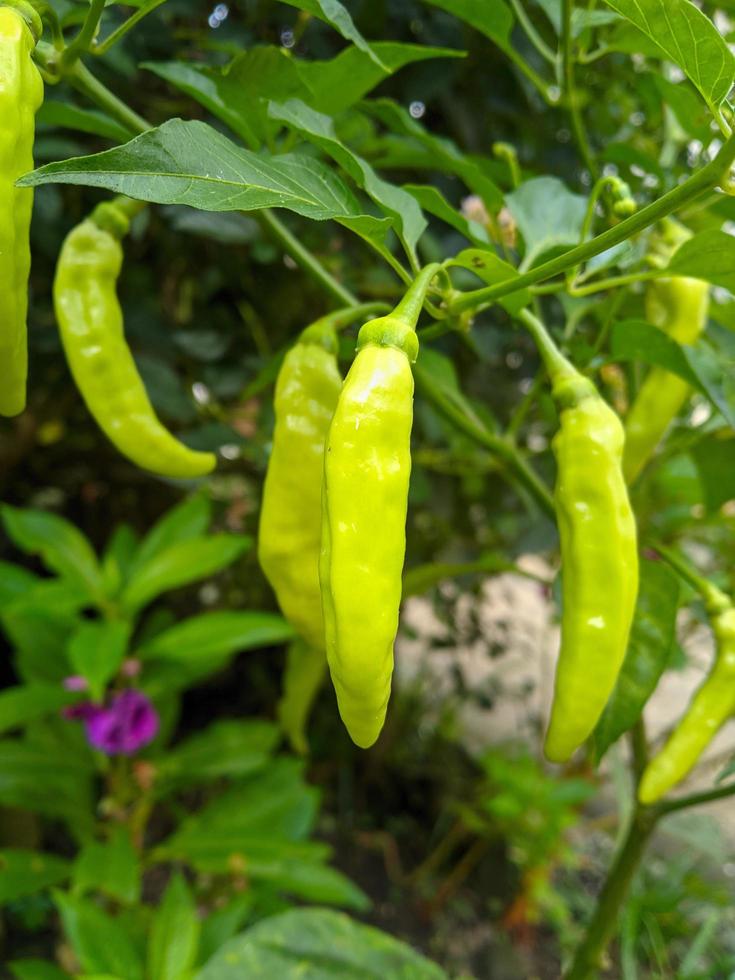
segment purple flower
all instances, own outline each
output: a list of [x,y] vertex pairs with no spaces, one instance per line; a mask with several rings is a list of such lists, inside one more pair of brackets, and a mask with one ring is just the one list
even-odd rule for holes
[[127,689],[114,695],[107,705],[97,705],[87,702],[65,710],[66,717],[79,719],[84,722],[88,741],[95,748],[109,755],[132,755],[150,742],[158,731],[159,722],[157,713],[151,702],[142,692],[132,689]]

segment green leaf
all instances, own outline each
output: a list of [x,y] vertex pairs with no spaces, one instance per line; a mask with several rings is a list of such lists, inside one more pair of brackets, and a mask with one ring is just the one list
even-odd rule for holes
[[38,746],[15,740],[0,741],[0,804],[64,819],[78,837],[89,833],[94,825],[94,810],[92,804],[92,770],[80,766],[76,759],[64,756],[62,747],[54,753],[45,746]]
[[156,787],[159,792],[169,792],[175,788],[213,780],[226,776],[241,778],[263,767],[278,740],[278,729],[273,724],[263,721],[245,721],[223,720],[212,724],[203,732],[192,736],[170,751],[161,760],[157,770]]
[[579,243],[587,207],[587,198],[570,192],[563,182],[554,177],[539,177],[525,182],[512,192],[506,195],[506,204],[512,214],[525,242],[525,253],[522,269],[528,269],[543,256]]
[[245,779],[208,802],[201,810],[186,817],[163,846],[173,854],[186,854],[189,847],[207,846],[212,838],[235,838],[238,834],[247,837],[270,836],[291,841],[305,840],[314,827],[318,811],[319,791],[304,782],[304,767],[300,760],[279,757],[270,761]]
[[663,50],[668,58],[680,67],[700,92],[710,106],[716,108],[726,99],[735,79],[735,59],[727,44],[710,20],[689,0],[605,0],[611,7],[633,24]]
[[86,842],[76,859],[73,870],[72,884],[74,893],[80,896],[86,892],[101,892],[111,898],[124,904],[133,904],[139,901],[141,884],[141,870],[139,857],[132,844],[130,833],[126,827],[118,825],[112,827],[109,838],[104,841],[91,840]]
[[705,505],[709,513],[714,513],[725,503],[735,498],[735,468],[732,463],[735,456],[735,440],[728,431],[727,436],[721,433],[699,442],[692,448],[691,453],[696,463],[700,478]]
[[401,106],[388,98],[362,102],[360,108],[369,115],[378,119],[392,131],[407,137],[426,150],[432,169],[436,169],[457,175],[464,181],[468,188],[480,197],[490,211],[498,210],[502,205],[504,200],[501,191],[480,165],[464,153],[450,140],[431,134]]
[[129,138],[130,134],[128,130],[105,114],[97,110],[82,108],[63,101],[48,98],[44,100],[36,115],[36,125],[41,126],[45,125],[59,127],[97,135],[118,143],[125,143]]
[[642,321],[626,320],[613,324],[610,347],[612,360],[629,360],[658,365],[677,375],[705,395],[731,426],[735,428],[735,389],[731,366],[720,356],[702,342],[693,347],[679,345],[660,329]]
[[53,855],[25,849],[0,849],[0,905],[22,898],[58,884],[68,878],[70,871],[69,861]]
[[377,66],[386,71],[388,70],[372,47],[364,38],[357,29],[347,9],[337,0],[280,0],[291,6],[304,11],[326,22],[346,39],[370,56]]
[[627,652],[616,686],[595,730],[594,743],[598,762],[613,743],[636,723],[667,665],[673,648],[680,589],[678,576],[662,561],[642,561],[640,569],[640,585],[636,609]]
[[136,554],[135,568],[145,564],[172,545],[203,536],[211,521],[211,502],[203,493],[196,493],[182,501],[164,515],[145,536]]
[[54,899],[61,917],[64,932],[85,973],[106,973],[132,980],[143,980],[143,966],[132,938],[126,930],[120,918],[113,918],[89,901],[56,891]]
[[[257,149],[261,141],[261,134],[256,131],[257,115],[253,94],[238,79],[201,65],[189,64],[179,61],[169,62],[144,62],[141,67],[152,72],[196,100],[215,116],[220,119],[252,149]],[[285,68],[288,59],[284,51],[282,57]]]
[[363,980],[399,980],[448,980],[447,975],[438,967],[395,938],[374,928],[356,923],[344,914],[322,909],[294,909],[280,915],[263,920],[226,944],[205,966],[194,980],[240,980],[244,977],[276,977],[280,980]]
[[673,82],[665,78],[659,73],[652,73],[651,78],[665,103],[669,106],[685,133],[696,139],[706,142],[711,138],[710,119],[709,112],[697,95],[696,91],[689,85],[683,81]]
[[409,255],[415,255],[415,246],[427,225],[426,221],[416,200],[404,190],[380,178],[369,164],[343,144],[336,136],[331,118],[317,112],[299,100],[292,99],[283,104],[269,103],[269,117],[279,120],[298,132],[333,158],[358,185],[363,188],[376,204],[392,217],[399,235]]
[[507,571],[518,571],[514,563],[499,553],[488,553],[474,561],[462,562],[435,562],[418,565],[405,571],[403,578],[402,599],[423,594],[443,581],[469,575],[486,574],[495,574]]
[[26,682],[58,685],[70,673],[66,653],[66,645],[68,638],[77,626],[78,618],[64,611],[44,607],[39,601],[44,590],[39,595],[36,589],[5,607],[1,617],[3,628],[15,649],[15,666],[21,678]]
[[84,621],[69,639],[67,654],[69,662],[74,672],[87,680],[92,698],[96,701],[102,700],[107,684],[117,673],[126,654],[130,632],[130,624],[123,621]]
[[356,199],[334,172],[312,157],[295,154],[285,154],[273,157],[245,150],[205,123],[174,119],[135,138],[123,146],[89,156],[78,157],[41,167],[19,180],[18,185],[35,186],[50,183],[66,183],[100,187],[138,199],[161,204],[182,204],[210,211],[247,211],[280,206],[317,221],[360,213]]
[[[518,271],[507,262],[499,258],[495,252],[485,249],[472,248],[464,250],[444,264],[449,267],[460,267],[470,270],[484,282],[490,285],[511,280],[519,276]],[[497,301],[514,317],[526,306],[530,303],[532,298],[528,289],[521,289]]]
[[57,712],[63,707],[75,701],[77,696],[55,685],[29,684],[21,686],[11,687],[0,692],[0,733],[4,733],[14,728],[19,727],[53,712]]
[[17,598],[25,594],[35,586],[39,580],[33,573],[23,567],[4,561],[0,561],[0,609]]
[[138,547],[138,537],[129,525],[123,524],[116,527],[109,539],[102,560],[102,567],[106,594],[115,595],[128,575],[133,563]]
[[510,37],[514,22],[513,14],[504,0],[493,0],[492,4],[483,0],[426,0],[429,4],[438,7],[464,21],[495,43],[505,52],[511,49]]
[[169,881],[161,903],[154,917],[149,940],[147,961],[148,973],[157,980],[187,980],[190,976],[189,969],[195,965],[199,939],[200,925],[193,897],[183,877],[176,873]]
[[484,227],[476,221],[468,219],[448,202],[440,190],[430,185],[406,184],[403,188],[417,200],[422,209],[434,215],[453,227],[473,243],[482,246],[491,245],[489,237]]
[[675,251],[666,269],[673,274],[697,278],[735,292],[735,237],[717,229],[711,229],[699,233],[686,241]]
[[[385,67],[381,68],[362,51],[354,46],[347,47],[335,57],[327,61],[315,61],[297,60],[293,62],[300,78],[307,88],[307,94],[298,94],[300,98],[316,109],[331,116],[336,116],[352,106],[388,77],[408,64],[436,58],[465,57],[465,52],[444,48],[387,41],[372,44]],[[285,101],[275,95],[269,95],[277,101]]]
[[121,600],[124,607],[129,610],[138,610],[162,593],[210,576],[228,566],[250,547],[252,539],[242,535],[221,534],[207,537],[189,539],[171,545],[164,551],[160,551],[144,563],[136,566],[136,570],[122,594]]
[[185,620],[158,634],[146,643],[139,652],[144,658],[169,660],[175,662],[207,661],[212,660],[219,661],[233,654],[246,650],[285,642],[293,637],[293,629],[282,617],[276,614],[251,611],[215,611]]
[[216,909],[207,916],[202,923],[200,938],[198,960],[199,965],[206,963],[218,950],[238,932],[251,915],[255,902],[255,896],[249,891],[236,895],[224,906]]
[[101,572],[94,552],[88,540],[70,523],[57,515],[42,511],[27,509],[23,510],[4,505],[2,509],[2,518],[7,532],[12,541],[25,552],[39,555],[48,568],[67,579],[90,596],[98,597],[101,589]]

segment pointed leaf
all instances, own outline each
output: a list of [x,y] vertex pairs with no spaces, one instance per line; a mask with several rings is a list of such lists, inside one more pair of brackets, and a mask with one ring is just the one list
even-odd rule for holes
[[141,870],[139,857],[133,846],[128,829],[123,826],[114,826],[111,831],[110,836],[106,841],[89,840],[79,853],[74,864],[72,884],[74,892],[79,895],[89,891],[94,892],[100,891],[116,901],[131,905],[139,901],[141,882]]
[[158,634],[146,643],[139,652],[145,658],[187,662],[202,660],[217,660],[245,650],[285,642],[293,636],[293,629],[282,617],[275,614],[250,611],[217,611],[190,618]]
[[161,204],[182,204],[210,211],[247,211],[270,207],[282,207],[318,221],[360,212],[356,199],[333,170],[309,156],[286,154],[273,157],[243,149],[204,122],[174,119],[135,138],[123,146],[95,154],[46,165],[21,178],[18,185],[33,186],[50,183],[66,183],[100,187],[138,199]]
[[691,0],[607,0],[608,4],[658,45],[673,62],[679,66],[694,84],[711,107],[717,107],[725,100],[735,80],[735,58],[727,44],[714,25]]
[[97,701],[101,701],[108,682],[115,677],[126,654],[131,625],[122,621],[84,621],[69,640],[67,655],[73,671],[87,680],[92,698]]
[[[489,285],[509,281],[519,276],[518,271],[507,262],[501,259],[495,252],[488,249],[473,248],[464,250],[444,264],[449,267],[458,266],[468,269]],[[523,289],[502,298],[497,301],[512,315],[516,315],[531,302],[532,297],[528,289]]]
[[157,980],[186,980],[190,976],[189,971],[196,961],[199,938],[200,926],[193,897],[183,877],[176,873],[170,880],[154,918],[149,941],[147,962],[149,975]]
[[29,684],[5,689],[0,694],[0,734],[29,723],[50,713],[54,713],[76,700],[77,696],[56,685]]
[[322,20],[330,25],[347,40],[370,56],[373,61],[381,68],[387,71],[379,56],[358,31],[347,9],[337,0],[281,0],[281,1],[306,12]]
[[83,969],[88,973],[107,973],[130,980],[143,980],[143,967],[133,940],[126,930],[120,917],[111,918],[92,902],[57,892],[54,898],[60,914],[64,931]]
[[216,573],[236,560],[251,544],[251,539],[242,535],[219,534],[204,538],[194,538],[174,544],[152,556],[147,562],[136,567],[136,571],[122,594],[122,605],[129,610],[136,610],[150,602],[163,592],[191,583]]
[[95,554],[88,540],[69,522],[54,514],[37,510],[22,510],[6,505],[2,509],[2,517],[7,533],[16,545],[27,553],[40,555],[45,565],[51,570],[73,582],[89,596],[99,596],[101,588],[101,574]]

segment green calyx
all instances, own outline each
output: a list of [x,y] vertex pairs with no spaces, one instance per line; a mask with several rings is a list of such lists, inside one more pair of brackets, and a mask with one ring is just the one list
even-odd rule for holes
[[312,344],[324,347],[328,352],[336,354],[338,349],[337,332],[343,329],[351,324],[372,314],[386,311],[389,307],[383,302],[369,302],[336,310],[322,317],[308,326],[301,332],[298,342],[304,344]]
[[419,348],[418,336],[412,326],[402,319],[391,314],[385,317],[381,317],[364,324],[359,333],[357,345],[358,352],[369,345],[395,348],[401,350],[408,358],[411,363],[415,362],[418,356]]
[[96,226],[121,240],[128,232],[130,223],[128,217],[122,209],[113,201],[111,202],[104,202],[96,206],[91,215],[91,219]]
[[589,379],[578,373],[563,373],[552,379],[552,397],[561,410],[575,407],[587,399],[593,397],[598,398],[599,394],[593,383]]

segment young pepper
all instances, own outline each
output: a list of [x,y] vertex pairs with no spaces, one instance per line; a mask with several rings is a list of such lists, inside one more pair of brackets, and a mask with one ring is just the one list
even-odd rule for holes
[[92,415],[113,444],[138,466],[167,477],[186,478],[204,475],[214,468],[217,458],[211,453],[193,451],[174,438],[164,427],[156,416],[124,336],[122,311],[115,291],[124,256],[120,242],[129,225],[128,213],[140,207],[139,203],[122,200],[98,206],[91,216],[71,231],[64,242],[58,261],[53,290],[55,312],[63,345],[72,375]]
[[411,365],[418,355],[418,340],[415,329],[425,294],[439,266],[426,266],[393,313],[363,325],[358,338],[358,352],[345,381],[328,434],[324,462],[322,545],[320,572],[328,663],[342,720],[355,744],[366,749],[376,741],[384,722],[391,685],[394,639],[397,632],[402,585],[408,490],[411,466],[410,441],[413,412],[413,380]]
[[[694,584],[702,594],[711,619],[715,640],[715,659],[709,674],[695,693],[683,717],[661,751],[650,760],[642,776],[638,793],[640,802],[651,805],[685,778],[724,723],[735,713],[735,609],[730,598],[709,582],[695,577]],[[665,549],[660,549],[666,558],[681,570],[681,564]]]
[[33,198],[33,189],[15,187],[15,180],[33,168],[34,117],[43,100],[43,82],[31,56],[41,29],[39,17],[29,5],[19,3],[17,7],[0,6],[0,180],[0,371],[0,414],[12,417],[25,408],[27,367],[27,343],[26,324],[30,262],[29,230]]
[[555,496],[562,564],[562,609],[561,642],[550,721],[545,742],[545,753],[551,761],[564,762],[592,732],[613,689],[625,655],[638,591],[638,565],[636,525],[622,472],[623,428],[618,418],[588,379],[582,376],[556,348],[540,322],[525,310],[520,316],[535,338],[550,376],[553,397],[560,411],[560,428],[552,443],[557,465]]
[[[624,474],[629,484],[633,483],[663,438],[669,426],[689,397],[692,390],[685,380],[655,365],[649,371],[625,419],[625,447],[623,459]],[[703,281],[684,277],[672,277],[655,280],[648,285],[645,304],[647,321],[663,330],[679,344],[692,344],[699,338],[707,322],[709,285]]]
[[321,496],[325,441],[342,385],[337,359],[338,344],[337,329],[384,307],[380,304],[365,304],[328,315],[305,328],[295,344],[287,353],[277,378],[274,399],[275,421],[272,450],[264,485],[259,528],[258,555],[261,566],[275,592],[284,615],[308,644],[318,650],[324,651],[324,630],[318,572],[321,537]]

